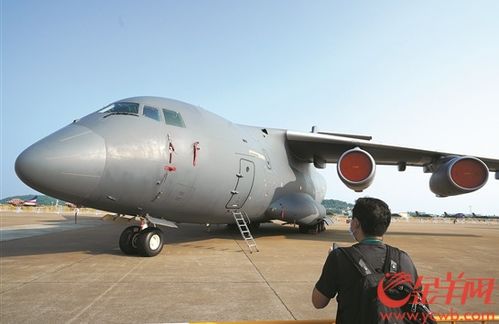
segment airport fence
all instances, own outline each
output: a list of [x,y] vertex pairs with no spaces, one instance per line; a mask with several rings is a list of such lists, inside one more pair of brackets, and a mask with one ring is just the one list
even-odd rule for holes
[[[74,213],[75,209],[71,207],[59,205],[60,206],[15,206],[3,204],[4,205],[0,205],[0,212],[17,213],[45,214],[46,213],[65,214],[69,214]],[[102,215],[106,213],[99,210],[84,207],[79,209],[79,214],[81,215],[85,214],[92,215]]]

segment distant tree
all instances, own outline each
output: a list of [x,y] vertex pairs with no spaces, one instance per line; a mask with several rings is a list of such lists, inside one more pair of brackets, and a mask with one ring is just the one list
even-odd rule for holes
[[354,205],[353,204],[338,200],[332,199],[326,199],[322,201],[322,205],[326,208],[327,214],[343,214],[347,213],[352,209]]

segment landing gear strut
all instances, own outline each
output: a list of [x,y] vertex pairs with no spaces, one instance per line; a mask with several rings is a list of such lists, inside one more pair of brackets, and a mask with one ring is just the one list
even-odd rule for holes
[[150,257],[154,256],[160,253],[163,247],[163,233],[158,227],[148,227],[142,230],[140,226],[129,226],[122,233],[119,240],[119,246],[122,252],[128,255],[138,255]]

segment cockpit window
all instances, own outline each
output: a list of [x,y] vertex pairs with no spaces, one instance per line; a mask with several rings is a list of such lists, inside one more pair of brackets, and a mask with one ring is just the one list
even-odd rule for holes
[[180,113],[166,109],[163,109],[163,112],[166,124],[185,128],[185,124],[182,117]]
[[150,118],[155,120],[158,121],[160,120],[159,112],[157,108],[152,107],[148,106],[144,106],[143,111],[143,115]]
[[98,112],[102,113],[106,113],[123,114],[138,114],[139,110],[139,105],[138,103],[126,102],[117,102],[109,105],[105,107]]

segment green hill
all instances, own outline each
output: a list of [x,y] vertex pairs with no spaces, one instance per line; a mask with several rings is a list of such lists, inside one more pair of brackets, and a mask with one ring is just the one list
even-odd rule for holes
[[338,200],[332,199],[326,199],[322,201],[322,205],[327,209],[328,214],[348,214],[354,206],[353,204]]

